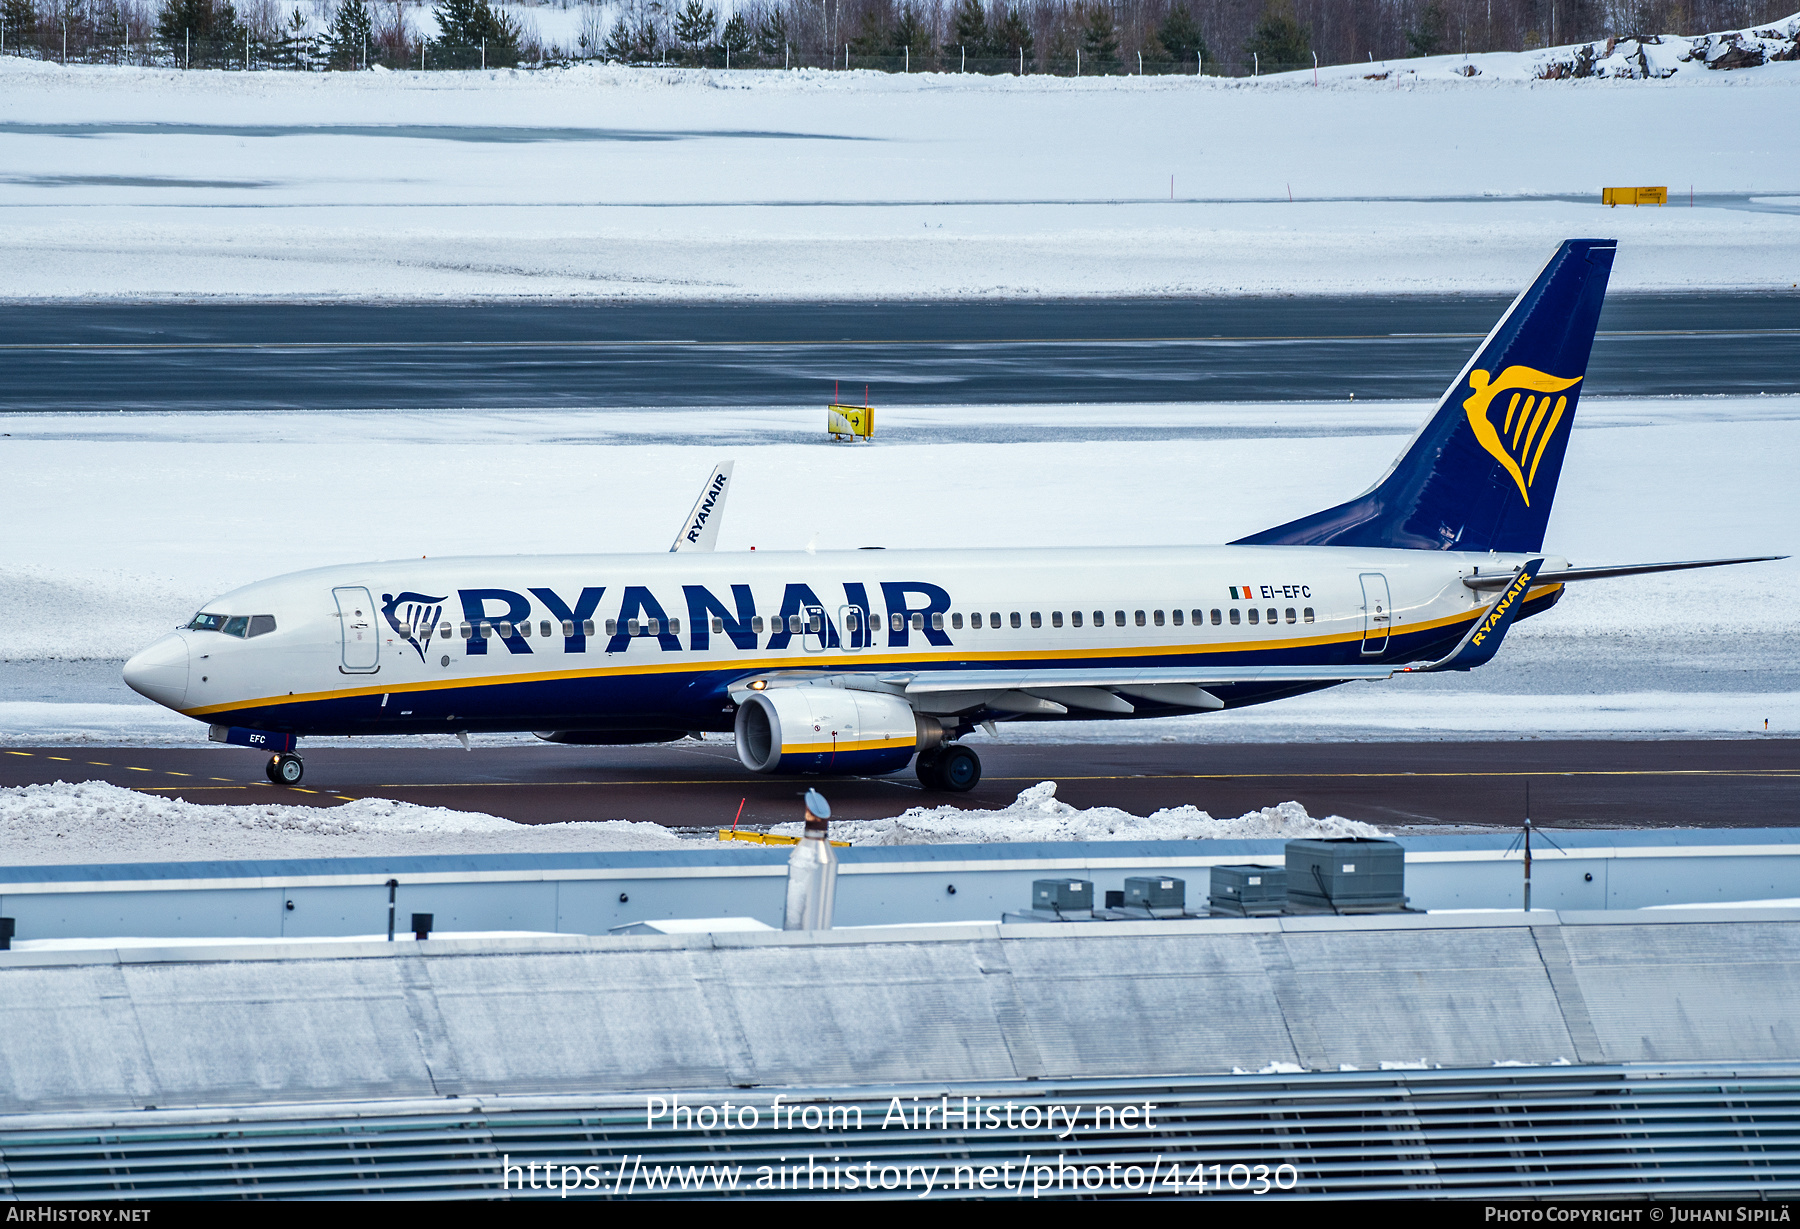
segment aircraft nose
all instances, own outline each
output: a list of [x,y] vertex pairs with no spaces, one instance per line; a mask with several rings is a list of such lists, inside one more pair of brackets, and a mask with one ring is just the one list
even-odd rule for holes
[[123,669],[123,678],[127,685],[140,694],[166,707],[179,710],[185,701],[189,677],[189,651],[186,639],[179,633],[172,633],[155,642],[128,660]]

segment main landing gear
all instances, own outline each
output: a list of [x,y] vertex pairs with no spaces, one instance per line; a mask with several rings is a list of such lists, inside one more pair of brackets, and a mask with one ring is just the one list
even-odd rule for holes
[[927,788],[961,793],[971,791],[981,778],[981,762],[973,750],[959,744],[948,744],[922,753],[916,759],[916,775]]
[[266,765],[265,772],[270,782],[277,785],[295,786],[303,779],[304,767],[301,757],[296,754],[289,752],[274,755]]

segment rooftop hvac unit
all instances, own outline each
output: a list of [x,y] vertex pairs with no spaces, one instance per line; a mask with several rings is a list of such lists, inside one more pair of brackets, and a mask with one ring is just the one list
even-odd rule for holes
[[1185,881],[1171,876],[1140,876],[1126,878],[1123,905],[1126,909],[1141,909],[1156,917],[1180,917],[1185,915]]
[[1093,885],[1091,881],[1062,878],[1037,880],[1033,882],[1031,905],[1025,911],[1003,913],[1002,922],[1081,921],[1096,921]]
[[1405,911],[1407,898],[1404,894],[1404,848],[1395,841],[1366,838],[1321,838],[1289,841],[1285,846],[1288,912],[1376,913]]
[[1230,865],[1211,867],[1209,912],[1215,916],[1255,917],[1280,915],[1285,909],[1288,901],[1287,872],[1286,868],[1251,865]]

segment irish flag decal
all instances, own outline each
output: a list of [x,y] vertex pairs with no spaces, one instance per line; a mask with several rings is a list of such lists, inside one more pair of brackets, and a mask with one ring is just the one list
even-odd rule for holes
[[1239,587],[1233,586],[1227,587],[1232,600],[1252,600],[1252,590],[1250,586],[1246,585]]

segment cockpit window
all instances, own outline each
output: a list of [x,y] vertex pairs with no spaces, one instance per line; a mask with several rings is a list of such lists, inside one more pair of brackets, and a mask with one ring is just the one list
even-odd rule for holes
[[249,620],[248,616],[236,616],[228,619],[221,630],[226,634],[245,639]]
[[273,615],[256,615],[250,617],[248,626],[247,637],[251,638],[272,632],[276,630],[276,621]]
[[197,613],[187,627],[188,630],[214,631],[222,630],[227,620],[226,616],[219,614]]

